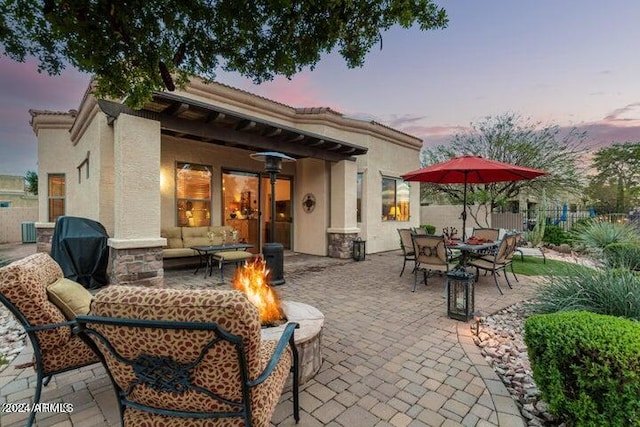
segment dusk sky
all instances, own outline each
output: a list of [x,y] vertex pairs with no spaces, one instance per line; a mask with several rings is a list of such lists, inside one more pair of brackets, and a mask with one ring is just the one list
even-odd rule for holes
[[[507,0],[465,1],[437,1],[447,10],[450,21],[448,29],[425,32],[396,28],[383,34],[383,49],[374,46],[362,68],[348,69],[338,54],[326,55],[313,71],[304,71],[291,80],[282,78],[257,86],[238,76],[219,72],[218,81],[296,107],[330,107],[348,116],[377,121],[422,138],[427,145],[445,143],[451,135],[488,116],[514,112],[534,122],[579,128],[588,131],[587,145],[596,147],[614,142],[640,142],[640,2],[620,0],[511,1]],[[29,109],[65,111],[78,108],[90,77],[71,69],[56,77],[38,74],[36,60],[18,64],[3,56],[0,61],[0,174],[22,175],[28,170],[37,171],[36,138],[29,125]]]

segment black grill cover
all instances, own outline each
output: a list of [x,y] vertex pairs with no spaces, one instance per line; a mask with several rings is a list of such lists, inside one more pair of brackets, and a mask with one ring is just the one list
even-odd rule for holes
[[52,240],[51,256],[61,267],[65,277],[81,284],[86,288],[93,289],[106,285],[108,281],[107,270],[108,259],[107,234],[105,228],[98,222],[86,218],[63,216],[57,219]]

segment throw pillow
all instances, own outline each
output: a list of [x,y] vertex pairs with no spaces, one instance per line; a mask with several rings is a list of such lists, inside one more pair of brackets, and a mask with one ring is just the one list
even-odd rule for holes
[[68,320],[74,320],[79,315],[85,315],[89,313],[90,305],[92,298],[92,294],[80,284],[66,278],[61,278],[47,287],[47,293],[50,301],[60,309]]

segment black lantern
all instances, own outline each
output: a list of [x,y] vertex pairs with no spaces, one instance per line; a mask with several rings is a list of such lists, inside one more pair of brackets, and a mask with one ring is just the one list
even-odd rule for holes
[[251,158],[265,163],[265,171],[270,175],[271,193],[271,201],[270,238],[271,242],[265,243],[262,248],[262,252],[265,259],[266,265],[270,272],[268,279],[270,285],[280,285],[285,283],[284,277],[283,260],[283,245],[279,243],[275,242],[276,201],[275,192],[275,187],[277,175],[281,170],[283,161],[296,161],[293,158],[281,153],[275,152],[262,152],[249,155]]
[[447,273],[447,314],[450,318],[464,321],[468,321],[474,317],[474,275],[463,269],[456,269]]
[[357,261],[361,261],[365,260],[366,250],[366,241],[363,240],[359,237],[353,240],[352,255],[353,260]]

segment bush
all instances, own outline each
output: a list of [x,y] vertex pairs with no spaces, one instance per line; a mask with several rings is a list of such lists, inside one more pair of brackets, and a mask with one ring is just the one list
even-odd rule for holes
[[536,301],[530,304],[532,310],[537,313],[550,313],[575,310],[584,310],[596,313],[624,317],[631,319],[640,320],[640,276],[627,269],[612,269],[598,270],[576,266],[567,266],[564,272],[544,278],[544,282],[538,289]]
[[525,323],[525,341],[535,380],[543,398],[549,405],[549,411],[573,426],[640,426],[640,324],[624,319],[585,312],[567,312],[554,314],[530,316]]
[[543,242],[553,244],[558,246],[560,245],[569,243],[570,241],[569,235],[558,225],[546,225],[543,238]]
[[426,229],[428,234],[432,235],[435,234],[436,228],[434,225],[428,224],[421,224],[420,227]]
[[574,244],[583,246],[587,251],[600,255],[607,245],[614,243],[640,243],[640,233],[638,229],[626,223],[616,223],[592,221],[584,226],[576,229],[575,233]]
[[606,266],[613,268],[624,268],[632,270],[640,270],[640,245],[631,243],[613,243],[606,246],[603,253]]

